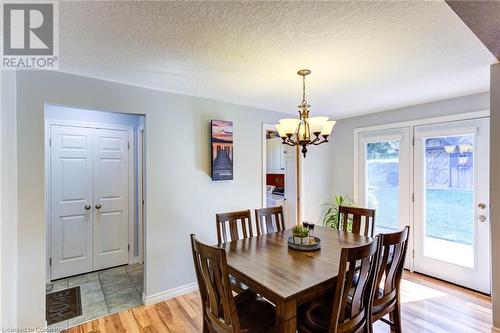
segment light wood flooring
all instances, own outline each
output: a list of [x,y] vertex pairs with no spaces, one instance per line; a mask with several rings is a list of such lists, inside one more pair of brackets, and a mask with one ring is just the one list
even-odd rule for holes
[[[403,331],[410,333],[419,332],[448,333],[458,333],[491,332],[491,302],[490,297],[440,281],[414,273],[405,273],[402,283],[402,303]],[[201,315],[199,295],[195,292],[150,306],[141,306],[97,319],[68,329],[66,333],[107,332],[111,333],[118,332],[168,332],[182,333],[201,332],[202,315]],[[388,326],[381,322],[376,322],[374,332],[381,333],[390,332]]]

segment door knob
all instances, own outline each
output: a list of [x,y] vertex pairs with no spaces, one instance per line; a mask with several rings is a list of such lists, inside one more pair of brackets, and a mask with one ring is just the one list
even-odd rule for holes
[[84,207],[86,211],[87,210],[91,209],[91,205],[90,204],[86,204]]
[[484,203],[479,203],[478,206],[478,208],[482,209],[486,209],[486,204]]
[[101,204],[96,204],[95,208],[98,209],[100,209],[102,207]]
[[478,221],[481,222],[485,222],[486,220],[486,216],[484,215],[479,215],[478,217]]

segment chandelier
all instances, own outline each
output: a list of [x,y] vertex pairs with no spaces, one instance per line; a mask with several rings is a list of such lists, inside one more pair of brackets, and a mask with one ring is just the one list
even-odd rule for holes
[[299,110],[299,119],[281,119],[276,127],[283,142],[281,143],[291,146],[298,146],[303,147],[301,151],[305,159],[307,151],[307,146],[312,145],[319,145],[328,142],[328,138],[332,131],[336,121],[329,120],[329,117],[323,116],[309,117],[309,108],[310,106],[306,100],[305,93],[305,77],[311,73],[311,71],[307,69],[302,69],[297,72],[298,75],[302,76],[303,86],[303,96],[301,104],[298,106]]

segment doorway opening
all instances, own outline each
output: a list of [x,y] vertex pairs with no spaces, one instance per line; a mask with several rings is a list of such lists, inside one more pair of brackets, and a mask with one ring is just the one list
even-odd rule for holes
[[489,193],[489,117],[457,118],[376,129],[359,130],[356,134],[357,146],[357,195],[356,202],[360,205],[377,209],[376,232],[393,232],[407,225],[411,226],[412,234],[406,268],[485,293],[490,294],[490,262]]
[[262,203],[263,207],[269,207],[282,206],[283,208],[285,223],[285,227],[290,228],[297,224],[300,214],[298,202],[298,194],[299,188],[298,177],[299,167],[297,155],[297,147],[294,147],[282,144],[282,140],[279,136],[278,132],[274,125],[268,124],[264,124],[263,129],[263,198]]
[[145,219],[144,144],[145,116],[83,109],[45,104],[45,181],[46,203],[46,251],[47,255],[46,274],[47,323],[52,329],[61,330],[103,316],[143,304],[144,292],[144,231]]

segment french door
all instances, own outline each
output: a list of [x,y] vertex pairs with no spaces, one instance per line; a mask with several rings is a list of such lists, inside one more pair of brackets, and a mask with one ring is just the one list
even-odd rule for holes
[[476,119],[406,127],[382,131],[358,132],[358,204],[376,209],[376,233],[389,232],[400,229],[405,225],[410,225],[412,230],[407,268],[486,293],[490,293],[489,216],[488,208],[489,174],[489,118]]
[[490,293],[489,209],[489,119],[476,119],[415,127],[415,169],[414,176],[415,190],[414,231],[415,246],[414,270],[487,293]]
[[51,279],[55,279],[128,263],[128,227],[129,223],[128,202],[129,181],[128,158],[128,131],[73,126],[51,125],[50,129],[51,229]]

